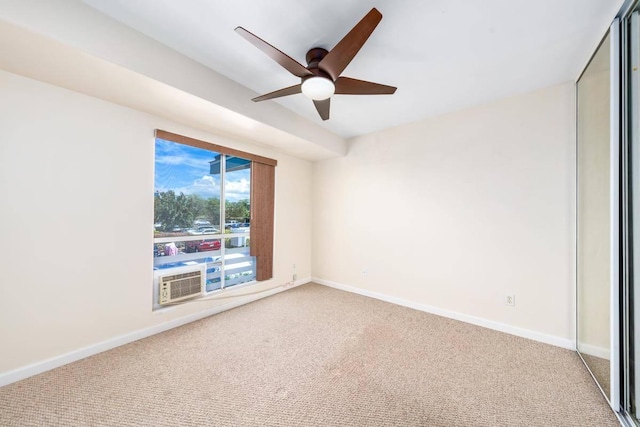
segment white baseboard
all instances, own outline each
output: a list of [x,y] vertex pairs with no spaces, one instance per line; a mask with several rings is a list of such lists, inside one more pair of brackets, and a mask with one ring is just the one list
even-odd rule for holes
[[545,334],[530,330],[509,325],[486,319],[452,311],[395,297],[380,293],[366,290],[348,285],[313,277],[312,282],[337,289],[377,299],[425,312],[453,319],[499,331],[545,343],[571,350],[576,350],[576,346],[573,340]]
[[295,281],[291,286],[282,285],[253,295],[244,297],[240,296],[228,303],[176,319],[123,335],[58,356],[39,362],[34,363],[17,369],[0,374],[0,387],[47,371],[99,353],[160,333],[186,324],[257,300],[261,299],[310,282],[310,278]]
[[579,343],[579,349],[580,353],[592,356],[609,360],[611,359],[610,352],[608,348],[587,344]]

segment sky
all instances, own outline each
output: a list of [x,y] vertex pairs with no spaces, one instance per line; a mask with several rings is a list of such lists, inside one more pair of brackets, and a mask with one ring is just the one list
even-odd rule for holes
[[[156,192],[162,192],[172,190],[177,194],[181,192],[185,194],[195,194],[205,198],[220,197],[220,175],[210,175],[210,163],[218,153],[211,151],[159,139],[156,139],[155,148],[155,165],[154,188]],[[226,184],[225,188],[226,200],[235,201],[250,198],[250,169],[226,173]]]

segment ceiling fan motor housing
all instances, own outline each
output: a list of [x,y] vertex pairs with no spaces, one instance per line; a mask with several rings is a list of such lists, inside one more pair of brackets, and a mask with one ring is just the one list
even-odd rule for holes
[[302,83],[304,83],[307,79],[312,78],[317,76],[327,78],[333,82],[332,77],[327,73],[321,70],[318,66],[320,62],[328,53],[326,49],[317,47],[309,50],[306,55],[306,60],[308,64],[307,69],[312,72],[315,76],[306,76],[302,77]]
[[309,50],[306,55],[306,61],[308,65],[307,67],[311,72],[313,68],[317,69],[320,62],[328,53],[327,49],[316,47]]

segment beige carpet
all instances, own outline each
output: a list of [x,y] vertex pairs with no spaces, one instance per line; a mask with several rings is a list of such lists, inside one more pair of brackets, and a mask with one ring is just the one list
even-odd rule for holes
[[618,422],[583,365],[574,352],[317,285],[311,284],[109,351],[8,386],[0,388],[0,426],[493,426],[617,426]]
[[589,355],[583,353],[582,356],[585,362],[589,367],[593,375],[597,380],[606,395],[610,395],[610,360]]

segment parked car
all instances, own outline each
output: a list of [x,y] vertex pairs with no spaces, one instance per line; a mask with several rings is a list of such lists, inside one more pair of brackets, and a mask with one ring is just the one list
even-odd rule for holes
[[221,247],[221,242],[218,238],[217,240],[211,239],[207,239],[200,241],[190,241],[186,242],[185,248],[185,252],[189,253],[198,252],[219,250]]
[[219,230],[215,228],[211,227],[202,227],[197,230],[201,233],[199,234],[215,234],[219,232]]
[[198,243],[197,247],[199,252],[200,251],[212,251],[221,249],[221,242],[218,238],[218,240],[214,240],[208,239],[209,240],[204,240]]
[[214,234],[219,233],[219,230],[215,228],[211,227],[199,227],[201,228],[187,230],[187,233],[191,235]]
[[225,228],[230,229],[241,228],[245,228],[250,226],[249,222],[239,223],[240,222],[235,222],[233,223],[229,223],[225,225]]

